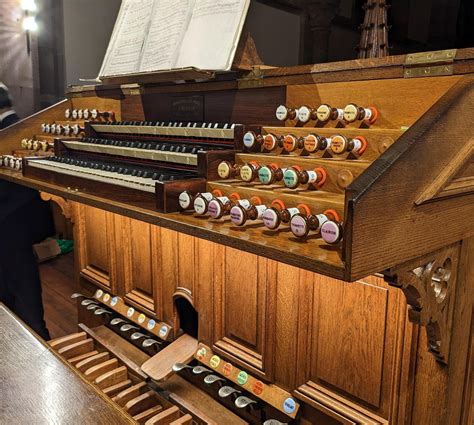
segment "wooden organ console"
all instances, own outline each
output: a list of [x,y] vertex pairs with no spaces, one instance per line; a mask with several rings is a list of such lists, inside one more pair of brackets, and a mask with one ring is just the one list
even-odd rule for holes
[[0,133],[3,154],[22,157],[22,167],[1,167],[0,177],[65,199],[74,212],[77,273],[84,291],[76,295],[81,321],[79,333],[49,342],[52,348],[139,423],[366,424],[472,424],[474,419],[474,272],[474,139],[472,116],[474,109],[473,50],[466,49],[289,68],[256,68],[250,72],[218,75],[211,80],[181,84],[157,83],[74,87],[66,100]]

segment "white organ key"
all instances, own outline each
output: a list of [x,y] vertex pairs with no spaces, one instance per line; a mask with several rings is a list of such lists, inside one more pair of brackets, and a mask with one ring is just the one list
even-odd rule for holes
[[85,178],[96,181],[100,181],[108,183],[154,193],[155,191],[155,181],[152,179],[121,174],[114,172],[83,167],[70,164],[54,162],[49,160],[33,160],[29,162],[29,166],[45,169],[64,174]]

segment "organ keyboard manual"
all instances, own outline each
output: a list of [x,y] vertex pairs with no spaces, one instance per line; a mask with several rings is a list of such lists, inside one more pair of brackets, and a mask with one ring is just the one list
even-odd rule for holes
[[250,0],[183,0],[178,2],[173,0],[123,0],[119,13],[99,75],[99,79],[113,76],[188,68],[195,68],[204,70],[227,71],[231,68],[247,13]]

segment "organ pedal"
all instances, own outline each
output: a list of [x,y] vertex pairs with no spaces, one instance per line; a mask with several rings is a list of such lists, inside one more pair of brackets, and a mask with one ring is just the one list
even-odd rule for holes
[[[100,389],[106,396],[111,398],[119,406],[135,421],[140,424],[150,423],[155,424],[192,424],[193,420],[190,414],[183,412],[169,401],[163,398],[147,384],[143,378],[121,360],[120,355],[114,353],[102,344],[99,338],[95,339],[94,333],[83,325],[81,325],[86,331],[76,333],[50,341],[49,345],[86,379]],[[184,335],[176,341],[183,352],[189,352],[193,338]],[[192,347],[194,352],[197,345],[196,341]],[[189,354],[183,357],[189,361]]]

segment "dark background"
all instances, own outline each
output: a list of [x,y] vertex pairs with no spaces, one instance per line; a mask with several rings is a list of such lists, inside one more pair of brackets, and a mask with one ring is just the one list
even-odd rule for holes
[[[64,97],[65,88],[72,84],[87,84],[78,78],[93,78],[97,76],[120,5],[120,0],[35,0],[38,6],[37,17],[39,28],[36,34],[26,34],[20,25],[24,16],[19,0],[0,0],[0,80],[9,86],[16,103],[16,108],[20,116],[25,116],[54,103]],[[265,63],[271,65],[292,65],[353,59],[357,57],[356,47],[360,38],[359,25],[363,22],[364,13],[362,6],[365,0],[253,0],[246,23],[255,40],[261,56]],[[390,29],[389,36],[390,54],[401,54],[412,52],[474,46],[474,0],[392,0],[388,13]]]

